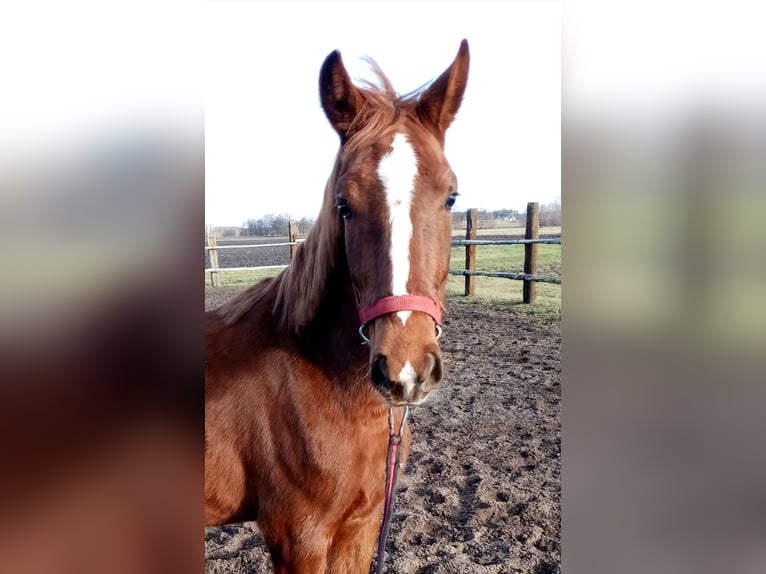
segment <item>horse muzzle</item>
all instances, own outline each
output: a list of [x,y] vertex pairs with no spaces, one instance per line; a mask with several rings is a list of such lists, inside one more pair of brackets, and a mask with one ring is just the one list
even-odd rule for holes
[[435,386],[439,384],[442,378],[442,361],[437,349],[436,353],[430,352],[426,353],[423,367],[418,369],[408,361],[396,372],[390,372],[388,356],[378,353],[371,362],[370,371],[370,377],[374,387],[393,405],[415,405],[423,403]]
[[[371,346],[370,378],[375,388],[393,405],[414,405],[422,403],[437,384],[441,381],[443,372],[441,355],[437,342],[442,330],[440,325],[442,316],[441,306],[431,299],[423,296],[409,294],[385,297],[366,307],[360,309],[361,326],[359,332],[364,342]],[[372,328],[371,338],[365,334],[365,328],[369,324]]]

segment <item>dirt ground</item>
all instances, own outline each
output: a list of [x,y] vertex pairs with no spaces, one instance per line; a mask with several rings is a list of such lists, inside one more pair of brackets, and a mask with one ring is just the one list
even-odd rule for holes
[[[560,322],[535,320],[465,302],[449,300],[441,345],[445,362],[445,379],[437,394],[411,412],[412,452],[397,489],[395,513],[387,546],[386,572],[401,574],[552,574],[560,572],[560,445]],[[271,573],[269,559],[254,522],[206,529],[206,574]],[[237,291],[221,288],[206,298],[206,309],[216,308]]]

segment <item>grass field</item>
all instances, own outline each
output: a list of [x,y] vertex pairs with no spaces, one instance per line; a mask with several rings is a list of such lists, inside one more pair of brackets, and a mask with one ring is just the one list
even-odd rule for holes
[[[543,318],[555,318],[561,315],[561,285],[536,283],[536,303],[532,305],[522,305],[522,281],[488,277],[475,277],[475,299],[490,306],[502,308],[527,315]],[[523,272],[524,249],[523,245],[504,245],[500,246],[476,246],[476,271],[515,272]],[[538,244],[538,265],[537,276],[561,278],[561,245]],[[464,298],[465,277],[449,275],[446,293],[448,298]],[[453,247],[450,269],[465,269],[465,247]]]
[[[277,276],[282,271],[279,269],[267,269],[265,270],[241,271],[223,272],[219,274],[220,280],[220,286],[225,287],[243,287],[251,285],[265,278]],[[205,273],[205,281],[206,289],[213,289],[211,286],[210,273]]]
[[[560,317],[561,309],[561,285],[536,283],[537,298],[535,305],[522,305],[522,281],[487,277],[475,277],[475,295],[471,298],[481,304],[543,319],[552,319]],[[501,246],[476,246],[476,267],[478,271],[523,272],[524,247],[520,245],[503,245]],[[561,245],[538,244],[538,276],[561,278]],[[225,287],[248,286],[264,278],[276,276],[280,272],[279,268],[266,270],[228,272],[220,273],[220,284]],[[464,294],[465,277],[449,275],[446,293],[448,299],[467,299]],[[465,265],[465,247],[452,247],[450,269],[463,269]],[[516,230],[491,229],[483,235],[511,235],[524,234],[522,229],[518,234]],[[560,233],[560,228],[541,228],[540,235]],[[205,273],[206,290],[211,289],[209,274]]]

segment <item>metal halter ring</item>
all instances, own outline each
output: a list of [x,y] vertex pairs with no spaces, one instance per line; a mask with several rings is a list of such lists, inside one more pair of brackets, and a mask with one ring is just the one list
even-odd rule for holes
[[364,333],[364,329],[365,325],[364,324],[360,326],[358,331],[360,336],[362,339],[362,345],[370,345],[371,341]]
[[[363,324],[359,328],[358,332],[362,340],[362,345],[370,345],[371,341],[364,333],[364,327],[367,326]],[[437,324],[436,326],[436,339],[438,340],[442,335],[443,331],[441,326]]]

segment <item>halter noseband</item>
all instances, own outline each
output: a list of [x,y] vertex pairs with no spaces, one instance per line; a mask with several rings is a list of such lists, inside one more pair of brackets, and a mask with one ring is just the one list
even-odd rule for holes
[[442,316],[442,310],[441,306],[431,299],[420,295],[406,294],[408,295],[396,295],[385,297],[366,307],[360,308],[359,313],[361,324],[359,329],[359,333],[365,344],[369,344],[370,340],[364,333],[364,327],[374,319],[383,315],[404,311],[419,311],[427,314],[434,320],[437,332],[437,339],[441,336],[442,330],[441,326]]

